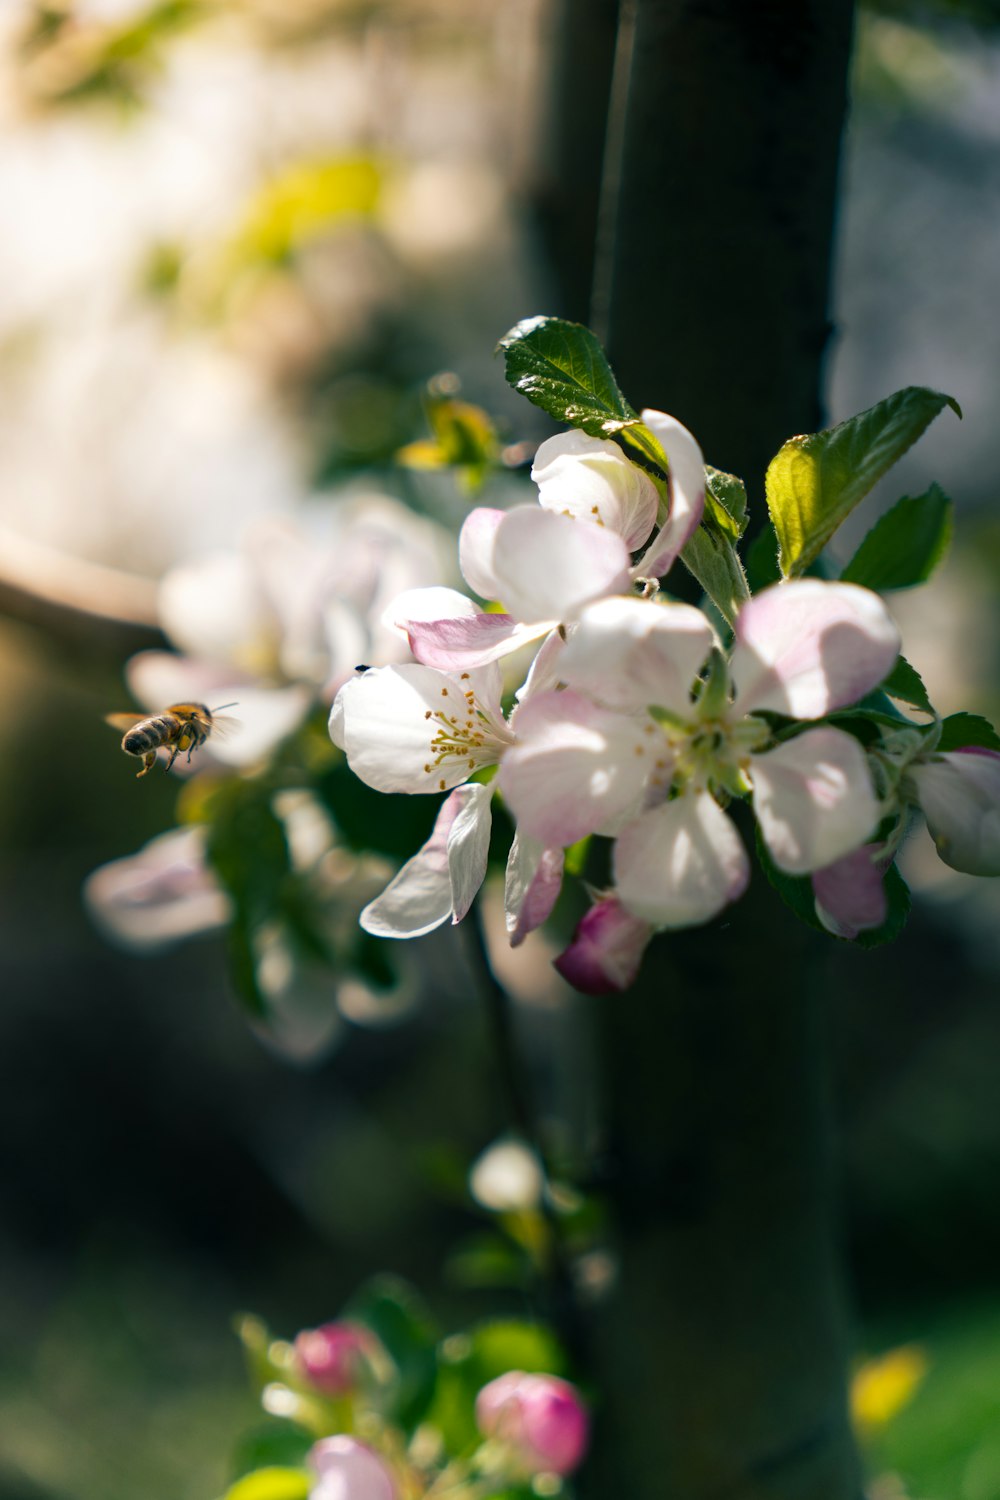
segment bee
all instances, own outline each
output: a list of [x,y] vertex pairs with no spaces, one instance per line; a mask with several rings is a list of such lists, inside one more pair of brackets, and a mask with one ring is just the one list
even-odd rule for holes
[[216,717],[222,709],[236,706],[234,702],[212,710],[200,703],[178,703],[170,706],[158,714],[147,716],[135,713],[114,713],[105,716],[107,723],[116,729],[125,730],[121,748],[126,754],[142,759],[143,765],[136,778],[143,777],[153,768],[159,749],[168,749],[169,756],[165,769],[169,770],[179,754],[186,751],[188,763],[193,752],[205,743],[213,731],[223,732],[237,721],[231,719],[221,720]]

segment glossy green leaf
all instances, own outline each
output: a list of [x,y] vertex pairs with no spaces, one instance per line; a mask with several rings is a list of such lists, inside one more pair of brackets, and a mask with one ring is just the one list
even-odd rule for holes
[[943,720],[937,747],[942,752],[973,746],[1000,751],[1000,736],[990,723],[981,716],[962,712],[949,716]]
[[786,576],[800,576],[854,508],[948,404],[960,417],[962,412],[952,397],[921,387],[908,387],[834,428],[814,434],[794,437],[784,444],[767,469],[766,484],[767,507],[779,538],[782,573]]
[[909,588],[927,580],[946,555],[953,533],[953,503],[934,483],[924,494],[914,498],[904,497],[875,524],[841,574],[842,580],[880,591]]
[[498,347],[504,354],[506,379],[516,390],[559,422],[575,427],[595,437],[609,439],[629,424],[638,422],[637,415],[623,396],[597,337],[583,325],[552,317],[540,316],[521,321],[500,340]]
[[740,478],[706,465],[706,505],[717,527],[736,542],[742,536],[747,524],[747,500],[745,486]]
[[932,714],[934,710],[928,696],[926,688],[920,675],[904,656],[900,655],[891,673],[881,684],[881,688],[889,697],[906,703],[928,714]]
[[246,1475],[240,1479],[225,1493],[224,1500],[308,1500],[309,1493],[315,1482],[315,1477],[304,1470],[282,1467],[267,1467]]

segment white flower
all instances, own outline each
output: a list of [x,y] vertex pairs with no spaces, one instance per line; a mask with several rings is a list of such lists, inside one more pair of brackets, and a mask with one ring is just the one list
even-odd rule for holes
[[940,857],[952,868],[973,875],[1000,876],[1000,753],[981,747],[968,746],[953,752],[944,753],[923,764],[912,765],[908,772]]

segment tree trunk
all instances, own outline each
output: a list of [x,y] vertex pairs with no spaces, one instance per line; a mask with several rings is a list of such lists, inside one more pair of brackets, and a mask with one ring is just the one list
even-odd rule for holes
[[[608,1182],[618,1213],[620,1275],[598,1327],[595,1374],[601,1402],[586,1494],[600,1500],[856,1500],[860,1485],[846,1414],[846,1354],[838,1280],[824,1067],[826,1050],[813,973],[823,946],[788,920],[760,875],[743,901],[711,927],[658,940],[635,991],[601,1006],[609,1093]],[[592,318],[629,400],[670,410],[693,429],[711,463],[743,475],[760,520],[765,464],[788,435],[821,426],[820,381],[825,344],[839,146],[844,117],[852,17],[850,0],[625,0],[615,69]]]

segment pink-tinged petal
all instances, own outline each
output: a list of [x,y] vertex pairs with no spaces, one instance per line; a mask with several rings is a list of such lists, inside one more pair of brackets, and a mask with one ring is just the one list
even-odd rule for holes
[[401,939],[422,936],[440,926],[452,916],[454,907],[452,880],[449,863],[449,842],[453,828],[464,808],[471,788],[462,786],[443,801],[429,839],[423,846],[399,871],[383,892],[362,911],[359,918],[361,927],[374,936]]
[[564,636],[557,630],[553,630],[543,642],[532,663],[526,679],[515,695],[519,704],[544,691],[554,690],[561,681],[559,667],[565,644]]
[[227,925],[232,916],[232,903],[205,860],[203,827],[177,828],[154,838],[134,855],[104,864],[87,877],[82,892],[95,922],[108,937],[128,948],[150,952]]
[[861,932],[882,926],[888,915],[888,903],[884,880],[886,861],[881,857],[883,846],[869,844],[857,849],[824,868],[814,871],[811,877],[817,915],[827,930],[839,937],[852,940]]
[[524,1478],[539,1473],[569,1474],[578,1467],[586,1451],[589,1438],[589,1422],[586,1410],[575,1387],[553,1375],[509,1371],[482,1388],[476,1399],[476,1421],[481,1433],[505,1447]]
[[568,983],[584,993],[598,995],[627,990],[637,977],[644,952],[654,933],[654,927],[626,910],[615,896],[608,896],[594,903],[578,924],[571,944],[554,962],[555,968]]
[[493,786],[473,783],[461,788],[451,795],[462,800],[448,835],[447,851],[449,875],[452,889],[453,923],[457,923],[465,917],[485,878],[492,822],[491,806]]
[[825,868],[865,843],[879,822],[880,809],[863,749],[855,738],[837,729],[825,726],[810,730],[768,752],[750,758],[754,808],[765,843],[776,865],[787,874],[801,875]]
[[648,718],[643,721],[606,710],[571,690],[538,694],[517,708],[512,722],[517,741],[505,754],[499,774],[500,787],[515,816],[522,833],[548,847],[566,847],[587,834],[611,828],[638,807],[647,777],[653,772],[656,752],[663,742]]
[[590,604],[583,612],[563,652],[559,670],[565,682],[611,707],[626,711],[653,705],[665,707],[680,715],[691,714],[691,686],[716,641],[711,625],[701,611],[681,603],[660,604],[640,599],[616,597]]
[[505,901],[506,925],[512,947],[518,947],[528,934],[542,924],[551,913],[561,889],[564,861],[563,849],[546,848],[537,841],[517,832],[512,842],[506,870]]
[[526,623],[570,621],[584,604],[605,595],[630,591],[629,552],[621,536],[596,525],[531,506],[510,510],[497,528],[493,552],[493,564],[502,603],[513,617]]
[[309,1452],[309,1463],[318,1476],[318,1483],[310,1492],[310,1500],[397,1500],[398,1488],[386,1462],[373,1448],[346,1434],[321,1439]]
[[670,514],[650,544],[635,571],[638,576],[661,577],[666,574],[699,524],[703,513],[705,492],[705,467],[701,449],[691,433],[672,416],[647,408],[640,413],[642,420],[658,439],[667,457],[670,471]]
[[896,662],[900,646],[899,631],[878,594],[854,585],[805,579],[773,585],[742,606],[735,624],[736,641],[731,668],[739,711],[770,710],[805,719],[817,718],[832,710],[856,702],[886,677]]
[[660,804],[628,825],[616,841],[614,852],[615,885],[620,902],[629,912],[658,928],[680,928],[705,923],[744,892],[749,878],[749,860],[734,824],[707,792],[694,792]]
[[433,586],[407,590],[395,597],[382,614],[382,624],[403,636],[407,636],[411,622],[424,622],[449,619],[462,619],[477,618],[480,614],[479,608],[467,596],[446,586]]
[[462,526],[459,537],[459,563],[462,574],[470,588],[484,600],[491,601],[499,597],[499,585],[493,570],[493,552],[497,528],[507,512],[497,509],[479,507],[471,511]]
[[600,524],[622,536],[630,553],[637,551],[648,539],[657,515],[659,494],[651,479],[627,459],[618,445],[574,430],[548,439],[539,446],[530,475],[539,488],[539,502],[543,508]]
[[548,634],[557,621],[553,619],[532,625],[520,625],[510,615],[484,613],[468,619],[446,619],[422,623],[412,622],[409,632],[410,647],[415,658],[423,664],[451,671],[468,670],[495,661]]
[[967,747],[957,751],[945,753],[927,764],[912,766],[910,772],[928,828],[942,860],[954,869],[973,875],[1000,876],[1000,754],[981,747]]
[[495,763],[505,744],[513,738],[503,725],[485,721],[466,698],[467,686],[460,680],[416,663],[365,671],[351,679],[339,691],[330,714],[330,736],[345,752],[352,770],[367,784],[382,792],[431,793],[448,789],[466,780],[476,768]]

